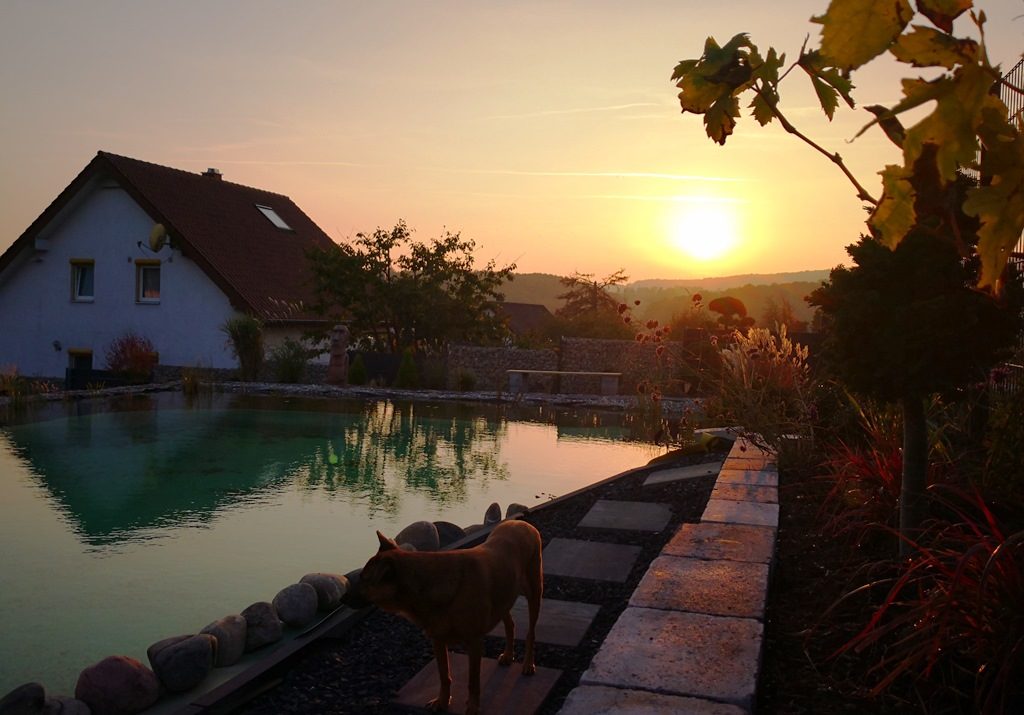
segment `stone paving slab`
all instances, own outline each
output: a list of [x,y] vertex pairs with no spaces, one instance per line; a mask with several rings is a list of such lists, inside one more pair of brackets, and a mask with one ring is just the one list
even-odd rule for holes
[[633,607],[628,607],[616,622],[599,651],[581,678],[580,685],[603,685],[621,688],[646,690],[675,695],[693,696],[729,702],[750,709],[754,697],[763,632],[763,625],[756,620]]
[[760,457],[742,457],[728,456],[723,464],[723,469],[752,469],[778,472],[774,458]]
[[716,615],[763,619],[769,567],[765,564],[733,561],[712,561],[663,555],[654,559],[629,601],[629,606],[675,610]]
[[717,499],[709,499],[700,521],[736,524],[746,524],[778,528],[779,505],[753,502],[742,502]]
[[[535,675],[522,676],[520,662],[506,667],[499,666],[496,659],[484,658],[481,662],[481,694],[480,711],[491,715],[533,715],[550,692],[563,671],[539,666]],[[422,708],[438,694],[439,684],[436,661],[432,660],[429,664],[416,674],[396,695],[394,702],[405,707]],[[450,664],[452,681],[451,702],[448,713],[464,713],[468,691],[468,657],[462,654],[450,653]]]
[[707,522],[698,524],[683,524],[662,551],[662,555],[689,557],[703,559],[720,559],[768,564],[773,559],[776,530],[770,527]]
[[559,715],[618,715],[622,713],[633,715],[746,715],[747,711],[734,705],[695,698],[661,694],[638,690],[630,690],[601,686],[580,686],[571,691],[562,707],[559,711]]
[[722,461],[716,461],[674,468],[658,470],[649,475],[644,482],[642,486],[650,486],[683,480],[717,475],[722,467]]
[[672,509],[662,503],[608,500],[597,500],[579,523],[581,527],[657,532],[661,532],[672,518]]
[[763,486],[778,486],[778,474],[774,472],[762,470],[744,469],[727,469],[723,468],[719,475],[715,486],[727,483],[740,483]]
[[543,571],[546,576],[560,576],[622,582],[626,580],[641,550],[639,546],[613,544],[601,542],[593,542],[559,537],[552,539],[543,551]]
[[724,483],[715,485],[710,498],[737,501],[747,501],[765,503],[778,503],[778,487],[734,483]]
[[[542,599],[540,611],[536,627],[536,642],[573,647],[579,644],[600,609],[599,605],[595,604],[549,599]],[[525,597],[519,597],[510,611],[516,626],[515,635],[517,640],[524,640],[527,632],[528,624],[528,606]],[[504,638],[504,626],[500,623],[488,635]]]

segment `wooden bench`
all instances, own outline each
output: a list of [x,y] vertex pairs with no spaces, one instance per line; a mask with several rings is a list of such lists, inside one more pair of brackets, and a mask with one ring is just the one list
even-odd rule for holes
[[595,377],[600,378],[600,394],[605,395],[617,395],[619,390],[619,383],[622,373],[615,372],[572,371],[552,370],[518,369],[507,369],[509,390],[512,394],[520,394],[524,391],[528,375],[551,376],[558,378],[565,376]]

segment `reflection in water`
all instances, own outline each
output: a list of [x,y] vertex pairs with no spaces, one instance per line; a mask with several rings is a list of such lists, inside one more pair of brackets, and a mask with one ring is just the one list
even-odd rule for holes
[[415,404],[361,403],[355,412],[314,412],[244,409],[245,400],[239,400],[241,409],[160,409],[150,400],[134,400],[127,409],[17,426],[6,430],[9,449],[24,462],[87,543],[97,546],[145,536],[152,527],[206,524],[219,510],[256,503],[287,482],[308,490],[322,490],[332,499],[337,491],[368,506],[371,513],[394,513],[404,494],[421,491],[438,504],[465,500],[467,481],[507,480],[509,470],[500,457],[504,421],[431,415],[437,410]]
[[191,401],[171,392],[150,396],[27,405],[13,425],[11,416],[0,413],[0,587],[5,602],[0,614],[0,693],[34,679],[57,691],[72,692],[79,669],[114,652],[145,660],[145,646],[172,633],[194,632],[213,619],[265,599],[310,571],[345,572],[365,562],[376,547],[375,528],[393,535],[412,520],[441,519],[464,525],[479,521],[489,502],[533,504],[646,462],[661,449],[612,440],[629,430],[621,415],[502,405],[367,403],[360,401],[207,395]]

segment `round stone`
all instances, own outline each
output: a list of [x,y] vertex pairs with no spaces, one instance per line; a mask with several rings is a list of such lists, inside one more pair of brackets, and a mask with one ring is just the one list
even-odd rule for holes
[[465,537],[466,533],[461,527],[453,523],[445,521],[434,521],[434,525],[438,533],[440,547],[443,548]]
[[258,602],[251,605],[242,611],[241,616],[246,620],[246,642],[245,651],[250,652],[266,645],[279,641],[283,634],[282,624],[272,604],[268,602]]
[[312,621],[316,614],[318,605],[318,597],[315,588],[307,583],[296,583],[288,586],[281,590],[273,599],[273,606],[280,620],[292,627],[301,627]]
[[240,615],[234,614],[223,617],[201,629],[201,633],[213,636],[217,642],[214,664],[217,668],[232,665],[240,660],[245,651],[247,628],[246,620]]
[[134,715],[152,706],[159,698],[160,684],[156,675],[138,660],[124,656],[109,656],[80,672],[75,691],[75,698],[86,703],[95,715]]
[[317,572],[305,575],[300,579],[300,583],[307,583],[315,589],[317,596],[318,610],[325,612],[333,611],[340,605],[344,596],[348,589],[348,584],[344,575]]
[[527,506],[517,503],[510,503],[506,509],[505,516],[506,520],[516,515],[528,513],[529,509]]
[[171,692],[184,692],[197,686],[213,670],[217,641],[211,634],[199,634],[170,637],[157,642],[150,646],[147,652],[153,671],[167,690]]
[[35,681],[18,686],[0,698],[0,715],[35,715],[42,712],[46,698],[45,690],[42,684]]
[[500,522],[502,518],[502,512],[499,504],[495,502],[490,505],[485,512],[484,521],[484,527],[492,526]]
[[437,551],[440,545],[438,530],[431,521],[416,521],[404,528],[394,539],[398,544],[410,544],[415,547],[415,551]]

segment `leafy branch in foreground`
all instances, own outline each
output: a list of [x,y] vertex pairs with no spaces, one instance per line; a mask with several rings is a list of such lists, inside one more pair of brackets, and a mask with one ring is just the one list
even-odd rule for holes
[[[978,286],[998,294],[1009,254],[1024,229],[1024,139],[1002,100],[991,91],[996,82],[1016,93],[1022,90],[1001,80],[999,68],[989,62],[984,43],[985,12],[973,10],[973,0],[917,0],[917,13],[907,0],[831,0],[825,14],[811,19],[822,27],[820,48],[800,50],[798,58],[785,72],[786,56],[771,48],[763,54],[743,32],[721,46],[709,37],[700,58],[680,61],[673,72],[682,111],[703,115],[707,136],[722,145],[733,132],[740,115],[739,95],[753,95],[748,108],[762,127],[776,119],[785,130],[831,160],[854,186],[858,198],[872,207],[868,225],[872,235],[892,249],[914,228],[935,231],[953,228],[948,208],[940,199],[960,168],[978,169],[985,180],[969,192],[961,208],[980,222],[976,251],[982,262]],[[793,69],[800,68],[808,77],[825,115],[832,120],[841,101],[854,109],[852,72],[887,53],[902,64],[939,73],[933,79],[903,78],[901,100],[891,107],[865,106],[873,116],[856,136],[877,125],[903,152],[903,165],[887,165],[880,171],[883,192],[877,200],[852,173],[839,154],[828,150],[797,129],[780,108],[780,85]],[[953,21],[968,11],[977,39],[953,36]],[[931,104],[931,112],[908,128],[901,125],[900,114]]]

